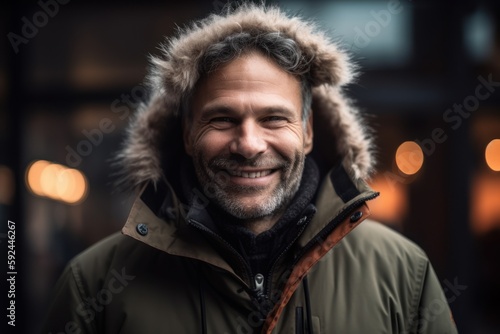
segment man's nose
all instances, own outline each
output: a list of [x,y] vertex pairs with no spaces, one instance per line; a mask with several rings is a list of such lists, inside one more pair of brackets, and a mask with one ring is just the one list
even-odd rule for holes
[[267,144],[259,127],[259,125],[254,122],[250,121],[245,121],[240,124],[233,140],[230,145],[230,152],[234,154],[238,154],[248,159],[253,158],[264,152],[267,148]]

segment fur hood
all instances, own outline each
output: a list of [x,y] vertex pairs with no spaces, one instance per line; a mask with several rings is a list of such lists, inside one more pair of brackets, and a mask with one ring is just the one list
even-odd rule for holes
[[367,179],[373,169],[372,140],[359,112],[343,94],[342,87],[352,82],[355,75],[355,69],[347,54],[312,23],[297,16],[289,16],[278,8],[246,3],[234,9],[227,9],[223,14],[214,14],[179,31],[177,37],[169,39],[161,46],[162,56],[152,57],[150,73],[146,80],[150,90],[150,97],[141,105],[129,127],[126,140],[118,158],[122,176],[121,184],[131,187],[138,187],[147,182],[157,183],[161,179],[168,178],[169,170],[176,166],[184,153],[182,139],[180,109],[181,97],[196,84],[199,77],[198,64],[208,46],[219,41],[232,34],[242,32],[257,33],[278,31],[295,40],[307,58],[312,59],[310,74],[313,86],[313,99],[312,103],[314,131],[314,146],[312,154],[317,162],[329,169],[340,160],[354,179]]

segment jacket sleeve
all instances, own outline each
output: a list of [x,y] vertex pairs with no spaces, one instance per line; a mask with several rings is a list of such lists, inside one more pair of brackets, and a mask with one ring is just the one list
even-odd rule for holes
[[42,334],[61,333],[75,333],[84,334],[97,333],[94,320],[95,314],[91,298],[86,297],[85,288],[85,283],[81,276],[77,265],[73,262],[67,266],[57,283],[53,291],[51,303],[48,308],[48,312],[44,321],[41,332]]
[[418,310],[415,310],[413,319],[411,333],[423,333],[427,334],[448,333],[458,333],[454,320],[445,295],[438,279],[431,265],[427,260],[427,269],[423,279],[421,287],[420,300],[418,304]]

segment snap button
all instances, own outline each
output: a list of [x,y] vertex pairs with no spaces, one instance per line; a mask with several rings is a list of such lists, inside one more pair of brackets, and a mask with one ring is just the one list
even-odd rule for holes
[[351,215],[350,220],[353,223],[359,221],[360,217],[361,218],[363,214],[361,211],[357,211]]
[[141,223],[136,226],[136,227],[137,232],[141,235],[144,236],[148,234],[148,226],[146,224],[142,223]]

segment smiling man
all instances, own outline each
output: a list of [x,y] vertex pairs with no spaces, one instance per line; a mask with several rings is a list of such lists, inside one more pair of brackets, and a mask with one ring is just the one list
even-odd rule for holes
[[119,157],[123,170],[123,182],[136,188],[138,196],[121,234],[112,235],[75,258],[60,278],[43,332],[109,333],[457,333],[442,289],[424,251],[400,235],[377,223],[366,219],[369,215],[368,201],[378,196],[365,182],[372,170],[372,143],[360,115],[344,96],[341,88],[353,78],[352,67],[346,54],[311,24],[297,17],[289,17],[277,8],[245,4],[222,15],[213,15],[182,31],[164,45],[162,57],[154,58],[149,79],[151,94],[132,123],[127,141]]
[[[212,183],[214,190],[213,202],[231,215],[242,220],[248,229],[257,234],[269,230],[283,213],[298,189],[302,175],[306,153],[310,153],[312,146],[312,115],[302,120],[302,104],[300,82],[296,77],[280,68],[275,62],[256,50],[250,50],[231,62],[222,66],[200,82],[193,97],[191,116],[184,131],[184,141],[187,154],[192,155],[197,177],[202,186]],[[250,36],[243,34],[238,38],[251,40]],[[226,177],[214,177],[219,173],[227,173]]]

